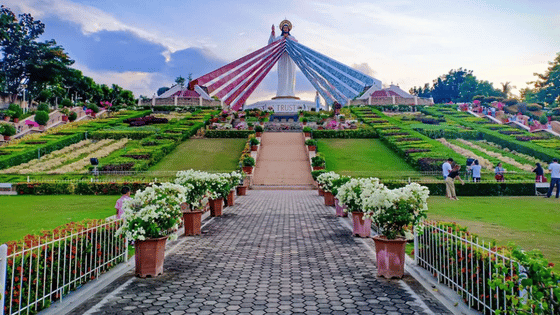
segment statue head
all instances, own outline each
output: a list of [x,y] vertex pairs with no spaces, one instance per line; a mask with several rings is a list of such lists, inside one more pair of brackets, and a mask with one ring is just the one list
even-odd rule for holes
[[292,23],[288,20],[282,20],[284,21],[280,22],[279,27],[281,31],[282,35],[287,34],[289,35],[290,30],[291,32],[292,27]]

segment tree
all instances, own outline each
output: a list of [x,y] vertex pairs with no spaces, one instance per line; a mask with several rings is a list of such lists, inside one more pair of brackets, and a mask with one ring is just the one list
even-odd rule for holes
[[541,102],[543,102],[550,107],[558,106],[558,101],[560,97],[560,53],[558,53],[555,59],[551,62],[549,62],[549,67],[544,74],[533,73],[539,78],[536,81],[528,83],[534,83],[534,91],[538,100]]
[[161,95],[170,89],[169,87],[160,87],[157,91],[157,96],[160,96]]
[[185,80],[186,82],[185,78],[184,78],[181,76],[180,76],[176,78],[175,83],[179,84],[182,88],[185,84]]
[[508,81],[504,83],[500,83],[502,87],[501,90],[504,98],[507,98],[512,96],[511,90],[514,88],[516,88],[516,86],[512,86],[510,81]]

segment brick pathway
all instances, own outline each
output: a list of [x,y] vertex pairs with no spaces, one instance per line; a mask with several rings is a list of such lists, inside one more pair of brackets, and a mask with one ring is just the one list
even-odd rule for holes
[[100,293],[74,310],[73,314],[243,314],[376,314],[447,314],[447,310],[410,277],[404,281],[377,278],[375,265],[371,256],[370,247],[354,237],[335,215],[333,209],[323,205],[323,199],[314,191],[274,191],[260,190],[236,199],[236,206],[225,208],[224,217],[211,219],[202,236],[179,238],[177,250],[166,256],[164,275],[153,279],[134,278],[130,273],[120,278],[104,293]]
[[302,133],[280,132],[264,132],[262,138],[262,145],[259,153],[253,181],[253,185],[256,189],[259,186],[307,186],[312,187],[313,183],[309,161],[304,142],[304,138]]

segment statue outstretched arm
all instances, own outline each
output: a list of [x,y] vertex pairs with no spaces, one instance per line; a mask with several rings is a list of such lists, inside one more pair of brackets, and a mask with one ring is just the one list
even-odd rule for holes
[[274,23],[272,26],[271,35],[269,39],[268,44],[270,44],[275,41],[275,32]]

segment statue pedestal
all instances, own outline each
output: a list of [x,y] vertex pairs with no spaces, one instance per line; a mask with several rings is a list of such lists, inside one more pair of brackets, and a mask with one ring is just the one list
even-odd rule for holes
[[248,105],[244,106],[244,110],[254,109],[269,110],[273,110],[277,113],[296,113],[300,110],[309,111],[313,108],[317,108],[315,102],[301,100],[293,98],[275,98],[275,99],[264,101],[260,101],[253,104]]

